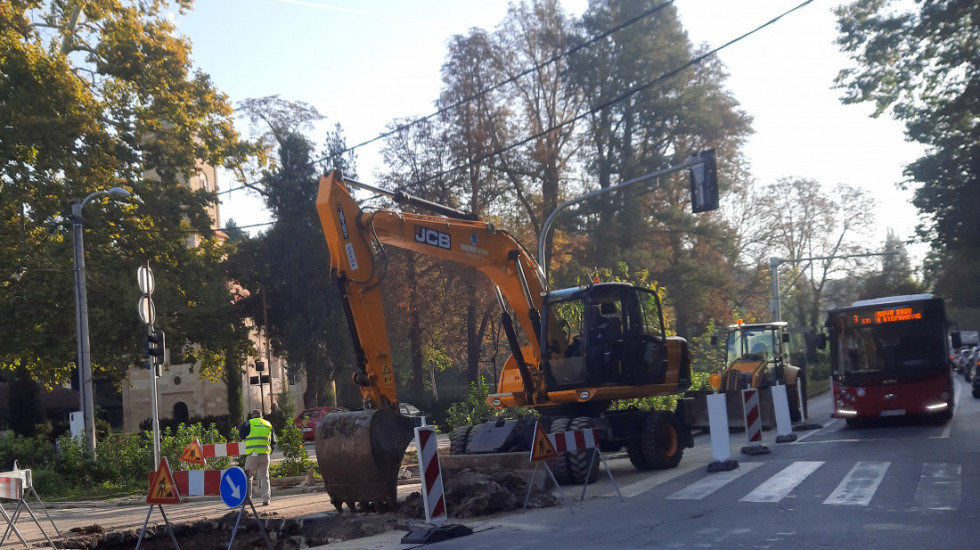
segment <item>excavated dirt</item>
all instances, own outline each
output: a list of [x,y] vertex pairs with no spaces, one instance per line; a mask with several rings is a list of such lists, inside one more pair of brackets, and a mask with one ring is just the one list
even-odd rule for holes
[[[398,513],[379,514],[367,513],[320,514],[286,519],[275,513],[260,513],[275,550],[297,549],[371,536],[393,530],[407,530],[424,522],[425,518],[422,495],[415,491],[400,504]],[[446,503],[450,518],[473,518],[522,509],[527,492],[527,483],[521,475],[508,471],[481,472],[462,470],[444,478]],[[238,512],[232,511],[218,519],[173,525],[181,550],[201,550],[217,548],[227,548]],[[134,548],[139,537],[138,530],[108,533],[96,525],[72,533],[62,548],[94,550],[128,550]],[[242,520],[232,549],[266,548],[256,522]],[[140,547],[150,550],[174,548],[165,526],[149,526]],[[528,508],[540,508],[558,505],[557,498],[535,486],[528,501]]]

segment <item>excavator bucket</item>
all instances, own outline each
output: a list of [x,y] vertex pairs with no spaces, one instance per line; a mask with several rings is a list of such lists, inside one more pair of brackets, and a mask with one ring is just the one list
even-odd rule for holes
[[319,469],[332,504],[340,512],[345,503],[351,511],[374,509],[378,511],[397,509],[397,481],[403,455],[413,436],[413,424],[411,420],[390,409],[375,409],[324,415],[317,423],[315,434],[316,455]]

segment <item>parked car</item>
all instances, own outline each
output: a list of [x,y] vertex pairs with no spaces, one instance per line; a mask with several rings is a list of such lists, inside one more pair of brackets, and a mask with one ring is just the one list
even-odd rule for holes
[[[972,388],[972,394],[974,398],[980,399],[980,373],[974,372],[971,384]],[[976,371],[976,367],[973,369]]]
[[316,424],[322,416],[328,414],[347,411],[347,408],[336,406],[326,406],[320,407],[305,409],[294,419],[294,424],[302,430],[304,441],[310,441],[314,440]]

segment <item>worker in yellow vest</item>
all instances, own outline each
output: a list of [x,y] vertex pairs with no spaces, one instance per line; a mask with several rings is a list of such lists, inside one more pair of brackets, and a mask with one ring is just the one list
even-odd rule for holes
[[248,420],[239,428],[240,436],[245,440],[246,454],[245,469],[249,472],[250,478],[248,483],[252,484],[252,479],[257,475],[259,483],[259,495],[262,499],[263,505],[269,505],[271,498],[271,490],[269,470],[271,452],[276,444],[276,437],[272,425],[262,418],[262,412],[258,409],[253,409]]

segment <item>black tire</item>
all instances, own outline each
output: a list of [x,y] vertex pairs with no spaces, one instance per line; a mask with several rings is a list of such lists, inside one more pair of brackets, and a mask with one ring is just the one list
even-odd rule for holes
[[[599,472],[599,464],[600,460],[596,454],[594,449],[588,449],[583,451],[567,452],[569,469],[572,480],[575,484],[593,483],[598,480]],[[577,417],[570,423],[570,430],[583,430],[595,427],[595,420],[590,417]]]
[[[565,485],[573,483],[568,460],[568,453],[560,453],[556,458],[549,461],[549,466],[555,478],[559,485]],[[552,423],[549,433],[555,433],[567,431],[569,429],[570,419],[565,417],[561,417],[555,419]]]
[[466,454],[466,450],[468,445],[470,431],[472,430],[473,426],[466,425],[458,427],[452,431],[449,437],[450,441],[450,455],[457,455]]
[[655,470],[675,468],[681,461],[683,454],[682,426],[680,421],[673,412],[653,410],[645,419],[641,440],[643,455],[650,468]]
[[634,439],[627,440],[626,445],[627,454],[632,465],[638,470],[643,471],[647,471],[652,469],[644,456],[641,438],[636,438]]

